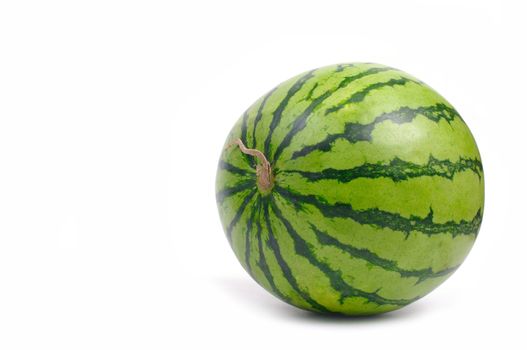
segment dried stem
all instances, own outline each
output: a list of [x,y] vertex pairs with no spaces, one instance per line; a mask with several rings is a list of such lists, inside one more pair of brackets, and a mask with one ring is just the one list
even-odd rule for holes
[[257,184],[260,190],[264,193],[268,193],[273,186],[273,176],[271,166],[269,162],[265,156],[262,152],[256,149],[250,149],[245,146],[241,139],[237,139],[228,146],[237,145],[242,153],[250,155],[257,158],[261,164],[258,164],[256,168],[257,178]]

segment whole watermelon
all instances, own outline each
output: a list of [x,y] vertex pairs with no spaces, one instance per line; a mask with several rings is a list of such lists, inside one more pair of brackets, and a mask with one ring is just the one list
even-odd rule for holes
[[217,203],[226,235],[235,254],[245,269],[261,286],[285,302],[306,310],[353,315],[376,314],[401,308],[424,296],[448,278],[461,265],[474,243],[482,221],[484,194],[483,167],[474,138],[458,112],[440,95],[421,81],[399,70],[378,64],[354,63],[335,65],[309,71],[280,84],[249,107],[230,132],[221,155],[216,180]]

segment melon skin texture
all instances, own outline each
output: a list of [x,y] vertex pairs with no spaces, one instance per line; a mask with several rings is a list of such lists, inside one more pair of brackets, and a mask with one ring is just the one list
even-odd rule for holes
[[[483,169],[479,152],[471,132],[457,111],[440,95],[421,81],[399,70],[378,64],[354,63],[329,66],[303,73],[278,85],[248,108],[233,127],[222,150],[216,177],[216,199],[222,224],[228,240],[238,260],[255,281],[279,299],[300,308],[317,312],[356,315],[376,314],[396,310],[423,297],[451,276],[464,260],[475,242],[482,220],[484,200]],[[271,169],[266,175],[261,157],[241,151],[243,147],[261,152]],[[270,183],[265,185],[265,175]]]

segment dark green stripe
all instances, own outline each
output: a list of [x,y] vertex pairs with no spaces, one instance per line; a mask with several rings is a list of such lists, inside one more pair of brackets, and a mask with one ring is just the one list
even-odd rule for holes
[[402,107],[395,111],[384,113],[378,116],[370,124],[363,124],[351,122],[345,124],[344,132],[336,134],[330,134],[322,141],[316,144],[306,146],[292,154],[292,159],[300,158],[309,154],[314,151],[319,151],[326,152],[330,151],[335,141],[339,139],[344,139],[351,143],[355,143],[361,141],[371,141],[371,135],[375,127],[379,124],[388,120],[396,124],[410,123],[419,115],[423,116],[432,121],[437,122],[444,120],[449,123],[453,121],[456,117],[461,119],[456,110],[442,103],[440,103],[430,106],[414,108]]
[[402,277],[407,278],[417,278],[416,284],[421,282],[427,279],[441,277],[453,273],[459,266],[459,265],[434,272],[430,267],[425,269],[409,270],[400,268],[395,261],[383,258],[367,249],[354,247],[354,246],[343,243],[327,233],[317,228],[314,224],[310,223],[310,225],[318,240],[323,245],[335,247],[349,254],[350,256],[364,260],[371,264],[382,268],[385,270],[396,272]]
[[283,151],[290,143],[294,136],[299,132],[304,129],[306,125],[307,119],[312,113],[319,104],[321,103],[333,93],[330,91],[326,91],[325,93],[315,99],[301,115],[295,119],[292,127],[277,148],[273,158],[275,162]]
[[[245,235],[245,260],[246,268],[249,274],[254,277],[253,274],[250,263],[251,256],[250,252],[251,246],[251,236],[253,228],[254,220],[256,213],[258,209],[258,205],[254,204],[249,219],[248,218],[247,223]],[[259,202],[258,195],[255,201]]]
[[404,85],[410,82],[421,84],[419,81],[403,77],[395,79],[391,79],[387,81],[374,83],[366,87],[361,90],[354,93],[347,99],[334,106],[327,109],[325,113],[326,115],[337,111],[343,108],[349,104],[362,102],[366,96],[372,91],[380,89],[386,87],[391,87],[400,85]]
[[388,304],[393,305],[406,305],[418,299],[391,299],[385,298],[374,292],[368,292],[355,288],[347,283],[342,276],[342,271],[331,268],[329,264],[318,259],[312,250],[313,247],[302,238],[296,231],[291,223],[286,219],[281,211],[276,204],[273,197],[271,205],[273,211],[285,227],[287,232],[294,242],[295,252],[299,255],[307,259],[312,265],[316,267],[327,276],[330,281],[331,287],[341,295],[340,300],[341,305],[346,298],[355,297],[365,298],[367,301],[382,305]]
[[282,256],[278,242],[275,237],[273,232],[270,220],[269,207],[269,196],[264,198],[264,216],[268,233],[268,243],[270,248],[274,253],[276,259],[281,269],[283,275],[296,293],[301,297],[314,308],[317,310],[325,312],[330,312],[327,308],[320,304],[311,297],[308,293],[301,289],[289,266]]
[[275,295],[289,302],[290,298],[283,294],[277,287],[274,281],[274,278],[267,263],[264,253],[264,249],[262,235],[261,215],[262,209],[261,201],[260,197],[257,203],[258,213],[258,220],[256,220],[256,224],[257,230],[256,235],[258,243],[259,257],[257,264],[263,273],[271,288],[271,289]]
[[254,121],[253,128],[253,132],[252,147],[250,148],[256,148],[256,129],[258,124],[262,118],[263,114],[263,109],[267,102],[267,101],[272,94],[276,91],[276,87],[275,87],[265,95],[259,107]]
[[396,157],[388,163],[366,163],[350,169],[336,169],[330,168],[317,172],[312,172],[297,170],[284,170],[283,173],[297,173],[309,181],[312,182],[323,180],[336,180],[342,183],[346,183],[359,178],[389,178],[396,182],[423,176],[438,176],[452,180],[455,174],[465,171],[472,171],[481,179],[483,171],[481,161],[477,159],[461,158],[455,162],[448,160],[439,160],[430,155],[429,159],[427,164],[417,164],[405,161]]
[[344,70],[346,68],[352,68],[356,66],[356,64],[338,64],[336,69],[335,72],[340,72]]
[[396,70],[390,67],[374,67],[350,76],[346,77],[342,80],[334,91],[338,91],[337,90],[345,87],[351,83],[352,82],[367,76],[387,71],[392,71]]
[[232,239],[232,231],[235,225],[237,224],[246,208],[251,200],[254,196],[257,191],[257,189],[256,188],[249,192],[249,193],[245,198],[244,200],[238,209],[234,217],[231,221],[226,230],[226,234],[229,241],[230,243]]
[[319,83],[317,82],[315,82],[315,83],[311,89],[309,91],[305,98],[305,100],[311,100],[315,89],[317,88]]
[[248,115],[248,110],[246,110],[243,115],[242,119],[241,132],[241,139],[244,144],[247,145],[247,125],[249,114]]
[[307,119],[311,116],[313,112],[316,108],[336,91],[344,87],[357,80],[367,76],[379,73],[385,71],[392,69],[388,67],[377,67],[375,68],[371,68],[357,74],[343,78],[337,87],[327,91],[323,94],[319,96],[303,111],[301,115],[295,118],[292,128],[288,132],[277,148],[274,155],[273,160],[276,161],[280,156],[284,149],[289,146],[294,136],[304,129],[307,123]]
[[256,184],[254,179],[250,180],[248,180],[240,182],[233,186],[224,188],[217,193],[216,196],[217,203],[221,203],[227,198],[233,195],[238,193],[252,188],[256,188]]
[[252,171],[239,168],[223,160],[220,160],[218,167],[223,170],[225,170],[233,174],[239,175],[242,176],[253,177],[255,173]]
[[278,125],[280,121],[282,114],[284,110],[287,106],[290,100],[303,86],[308,80],[314,76],[314,71],[316,70],[312,70],[307,73],[301,76],[289,89],[285,96],[280,103],[276,110],[274,111],[272,120],[269,127],[269,131],[265,140],[264,147],[264,154],[269,156],[270,152],[271,139],[274,131]]
[[329,218],[349,218],[362,225],[372,225],[379,228],[387,228],[406,233],[407,237],[411,232],[415,231],[420,232],[429,236],[436,234],[443,234],[447,233],[453,236],[462,235],[477,235],[482,219],[481,208],[470,221],[461,220],[460,222],[449,221],[444,223],[433,223],[433,212],[431,208],[429,214],[424,218],[412,215],[408,219],[399,214],[381,210],[376,208],[361,210],[355,210],[350,204],[338,202],[334,204],[328,204],[321,196],[299,194],[275,185],[274,191],[278,192],[281,196],[293,203],[297,210],[301,210],[304,204],[309,204],[314,206],[325,216]]
[[[241,135],[240,138],[244,145],[247,145],[247,126],[249,115],[248,110],[244,112],[242,119],[241,131]],[[242,155],[252,168],[256,168],[256,163],[255,158],[251,156],[244,153],[242,153]]]

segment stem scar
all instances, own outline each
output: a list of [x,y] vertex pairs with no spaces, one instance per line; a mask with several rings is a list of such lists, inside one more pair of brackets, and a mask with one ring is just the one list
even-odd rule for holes
[[247,148],[244,144],[241,139],[237,139],[227,146],[237,145],[242,153],[250,155],[257,158],[261,164],[256,165],[257,184],[260,191],[265,194],[269,193],[273,186],[273,175],[271,166],[269,162],[265,156],[260,150]]

